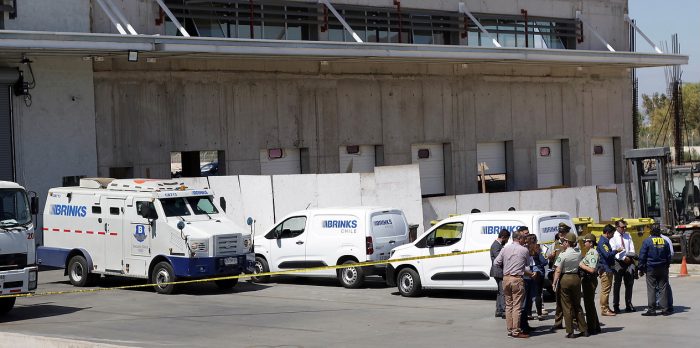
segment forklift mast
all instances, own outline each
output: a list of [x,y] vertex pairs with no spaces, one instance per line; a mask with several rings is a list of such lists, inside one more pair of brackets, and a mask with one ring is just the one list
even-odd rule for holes
[[663,228],[667,230],[673,230],[677,224],[670,165],[671,161],[671,152],[669,147],[634,149],[625,152],[627,181],[626,179],[628,205],[630,209],[631,216],[635,218],[644,217],[651,217]]

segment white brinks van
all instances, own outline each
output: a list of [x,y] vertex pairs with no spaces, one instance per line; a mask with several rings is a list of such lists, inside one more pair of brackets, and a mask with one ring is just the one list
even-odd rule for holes
[[[213,201],[213,193],[207,189],[189,189],[178,181],[139,179],[81,179],[80,187],[51,188],[48,195],[43,220],[44,245],[37,249],[38,263],[45,266],[65,269],[71,283],[76,286],[88,286],[102,274],[149,279],[158,293],[171,293],[175,287],[171,284],[162,284],[183,279],[207,278],[252,273],[254,262],[250,230],[233,223]],[[216,280],[220,288],[230,288],[236,285],[238,279]]]
[[[317,209],[295,212],[285,217],[271,229],[254,237],[254,242],[256,273],[355,263],[388,259],[390,250],[394,247],[408,242],[408,224],[402,211],[397,209],[372,207]],[[385,267],[381,266],[355,267],[337,270],[329,270],[293,274],[308,276],[337,277],[343,286],[349,288],[357,288],[363,284],[365,275],[384,275]],[[255,277],[255,281],[265,281],[270,277]]]
[[[412,257],[454,253],[477,250],[489,250],[498,234],[501,229],[507,229],[513,232],[520,226],[527,226],[531,234],[535,234],[540,244],[554,241],[560,221],[573,226],[570,216],[566,212],[543,211],[510,211],[508,212],[491,212],[460,215],[443,220],[421,235],[415,242],[393,249],[390,260]],[[489,276],[491,261],[489,251],[477,253],[401,262],[393,262],[387,268],[387,283],[392,286],[397,285],[401,296],[418,296],[423,289],[439,288],[446,289],[497,290],[496,281]]]

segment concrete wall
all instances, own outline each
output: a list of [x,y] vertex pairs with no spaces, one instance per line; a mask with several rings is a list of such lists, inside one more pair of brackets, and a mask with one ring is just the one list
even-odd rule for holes
[[[97,176],[96,134],[95,129],[93,72],[91,63],[82,61],[79,57],[58,57],[30,56],[37,87],[31,90],[31,103],[28,107],[24,98],[13,96],[13,111],[16,169],[17,181],[28,189],[37,192],[42,204],[41,211],[49,188],[61,186],[63,177],[80,175]],[[27,65],[19,65],[18,61],[0,60],[0,66],[19,67],[23,70],[26,82],[32,79]]]
[[452,151],[452,186],[457,194],[477,192],[476,142],[512,141],[513,153],[509,187],[520,190],[536,188],[536,141],[548,139],[569,139],[572,186],[590,185],[590,137],[621,137],[623,148],[631,148],[631,105],[631,88],[626,70],[559,67],[471,64],[465,67],[448,64],[386,63],[348,63],[332,62],[322,70],[318,62],[260,62],[248,60],[190,60],[165,58],[155,63],[129,63],[119,59],[96,63],[95,83],[97,136],[100,174],[105,176],[111,167],[134,167],[135,176],[168,177],[171,151],[225,150],[227,174],[260,174],[259,150],[277,147],[301,147],[309,150],[311,173],[339,173],[338,146],[350,144],[379,144],[384,146],[384,164],[389,165],[411,164],[411,143],[450,143]]
[[591,186],[572,188],[525,191],[501,193],[492,193],[423,198],[423,210],[424,224],[430,227],[430,221],[447,218],[451,214],[465,214],[470,213],[472,209],[476,208],[482,211],[503,211],[513,206],[517,210],[550,210],[567,212],[573,217],[592,217],[596,222],[603,221],[609,221],[613,217],[631,217],[631,213],[627,206],[627,197],[625,184],[605,186]]
[[13,19],[5,18],[5,29],[10,30],[41,31],[72,32],[91,32],[91,0],[19,0],[17,3],[17,18]]

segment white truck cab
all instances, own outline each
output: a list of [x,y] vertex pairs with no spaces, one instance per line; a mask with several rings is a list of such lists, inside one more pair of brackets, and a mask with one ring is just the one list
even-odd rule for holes
[[564,222],[570,226],[574,226],[568,213],[552,211],[510,211],[506,212],[490,212],[460,215],[443,220],[421,235],[415,242],[393,249],[390,260],[406,258],[481,250],[487,250],[477,253],[409,261],[392,262],[387,268],[387,283],[392,286],[397,285],[401,296],[418,296],[423,289],[456,289],[479,290],[497,290],[497,285],[494,279],[489,276],[491,262],[489,250],[501,229],[508,229],[511,233],[521,226],[527,226],[531,234],[536,234],[539,244],[555,241],[559,223]]
[[[217,277],[252,272],[254,263],[250,230],[233,223],[213,200],[213,192],[208,189],[190,189],[178,181],[142,179],[81,179],[79,187],[53,188],[49,192],[44,213],[44,245],[38,248],[38,263],[44,266],[63,268],[74,286],[88,286],[103,274],[147,279],[156,285],[155,290],[160,293],[172,293],[174,285],[161,284],[178,280]],[[220,288],[230,288],[236,285],[237,279],[215,281]]]
[[[408,224],[402,211],[398,209],[375,207],[357,207],[355,208],[330,208],[299,211],[288,215],[267,231],[254,237],[256,258],[256,273],[355,263],[388,259],[390,250],[394,247],[408,242]],[[337,277],[343,286],[350,288],[357,288],[363,284],[365,276],[376,274],[384,276],[384,266],[370,266],[300,273],[294,275],[330,277]],[[254,281],[265,281],[270,277],[255,277]]]
[[[38,199],[34,196],[30,201],[24,188],[16,183],[4,181],[0,181],[0,295],[16,295],[30,293],[37,288],[37,273],[35,249],[34,228],[32,216],[38,212]],[[12,309],[15,303],[16,297],[0,298],[0,315],[4,314]]]

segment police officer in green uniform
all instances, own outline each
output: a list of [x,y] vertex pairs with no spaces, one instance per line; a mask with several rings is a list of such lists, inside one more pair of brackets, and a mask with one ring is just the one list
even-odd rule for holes
[[[552,247],[548,252],[547,257],[550,263],[550,268],[554,266],[554,262],[562,251],[566,250],[562,242],[566,237],[567,233],[572,229],[565,222],[561,222],[558,226],[558,232],[557,237]],[[556,303],[555,316],[555,322],[550,331],[554,332],[557,329],[561,329],[563,321],[563,315],[561,303],[561,298],[560,294],[559,289],[555,288],[555,299]],[[552,279],[552,283],[554,283],[554,279]]]
[[600,325],[596,309],[595,298],[595,293],[598,283],[598,267],[599,255],[596,246],[596,237],[590,233],[583,237],[584,250],[588,250],[583,259],[579,264],[582,288],[585,313],[589,334],[596,334],[601,332]]
[[581,334],[587,337],[589,336],[588,329],[581,306],[581,281],[579,274],[580,253],[573,248],[577,243],[577,237],[575,233],[569,232],[564,240],[562,244],[566,249],[560,253],[555,262],[556,270],[554,278],[554,287],[560,291],[562,309],[567,333],[567,338],[575,338],[573,326],[573,319],[576,318],[578,323],[578,327]]

